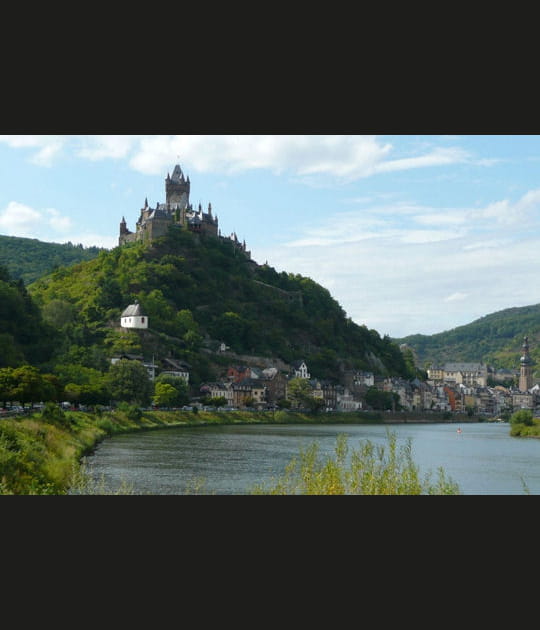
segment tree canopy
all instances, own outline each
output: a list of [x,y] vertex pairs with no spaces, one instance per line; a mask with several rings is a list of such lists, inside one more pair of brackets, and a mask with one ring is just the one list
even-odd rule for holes
[[193,365],[193,373],[208,379],[208,358],[199,350],[211,343],[224,343],[236,353],[278,358],[289,363],[301,357],[316,366],[319,377],[336,380],[340,368],[370,370],[388,375],[407,375],[408,367],[397,345],[388,338],[353,322],[327,290],[309,278],[276,270],[267,265],[258,265],[236,250],[227,239],[198,236],[185,231],[171,229],[168,235],[148,245],[139,242],[100,252],[96,258],[69,268],[63,267],[29,285],[29,291],[42,309],[46,320],[61,329],[62,341],[57,350],[58,362],[65,363],[64,357],[74,346],[94,349],[79,362],[88,367],[99,367],[100,353],[109,356],[131,337],[117,331],[120,315],[126,306],[137,300],[149,318],[148,335],[132,335],[138,347],[131,352],[181,357]]

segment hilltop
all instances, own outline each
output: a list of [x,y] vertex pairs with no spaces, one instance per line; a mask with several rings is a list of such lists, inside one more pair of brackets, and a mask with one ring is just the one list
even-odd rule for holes
[[[337,379],[341,369],[367,369],[376,373],[408,376],[410,369],[398,347],[388,338],[353,322],[327,290],[309,278],[284,272],[279,273],[269,265],[259,265],[230,240],[197,234],[173,225],[164,236],[150,243],[135,242],[100,252],[95,259],[59,269],[39,279],[27,288],[42,310],[45,320],[61,332],[63,341],[57,349],[53,362],[73,362],[74,358],[86,367],[104,369],[113,354],[122,351],[142,352],[146,355],[174,356],[190,362],[195,382],[213,377],[220,358],[216,351],[222,341],[237,354],[276,358],[288,364],[298,359],[306,359],[312,373],[321,378]],[[149,331],[127,331],[119,327],[121,311],[137,300],[149,318]]]
[[524,335],[529,337],[531,349],[531,356],[540,366],[540,304],[522,307],[509,308],[482,317],[468,324],[443,332],[432,335],[411,335],[394,341],[399,344],[406,344],[414,351],[421,367],[427,363],[440,364],[450,361],[481,361],[497,368],[518,369]]
[[75,245],[70,242],[62,244],[44,242],[37,239],[0,235],[0,265],[7,269],[12,279],[22,279],[26,286],[42,276],[61,266],[70,266],[79,262],[95,258],[102,249],[94,246],[86,248],[81,244]]

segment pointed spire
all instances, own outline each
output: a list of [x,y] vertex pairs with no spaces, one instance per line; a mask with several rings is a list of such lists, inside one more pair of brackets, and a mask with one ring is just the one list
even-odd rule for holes
[[145,204],[144,207],[147,208],[148,208],[148,201],[146,196],[145,200]]

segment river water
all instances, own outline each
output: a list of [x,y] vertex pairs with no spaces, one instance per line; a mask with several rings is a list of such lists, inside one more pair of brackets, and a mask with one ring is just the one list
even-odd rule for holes
[[315,441],[319,444],[321,455],[333,454],[338,434],[346,435],[349,448],[356,448],[367,439],[376,444],[388,444],[388,430],[396,435],[398,448],[411,439],[413,461],[418,465],[422,474],[432,472],[435,482],[437,469],[442,466],[446,475],[458,484],[461,494],[540,494],[540,439],[510,437],[508,423],[469,423],[462,425],[460,434],[456,424],[407,423],[391,425],[241,425],[168,428],[113,436],[100,443],[93,454],[85,459],[89,473],[109,490],[116,491],[123,487],[131,494],[183,494],[193,492],[200,494],[248,494],[256,484],[266,484],[274,477],[280,476],[292,458]]

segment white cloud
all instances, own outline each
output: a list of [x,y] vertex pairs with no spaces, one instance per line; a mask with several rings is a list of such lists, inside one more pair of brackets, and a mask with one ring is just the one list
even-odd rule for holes
[[42,214],[38,211],[22,203],[11,201],[0,215],[0,228],[6,235],[13,236],[18,236],[29,237],[35,233],[36,224],[39,224],[43,218]]
[[116,159],[125,158],[130,152],[139,137],[126,135],[96,135],[92,136],[84,136],[80,138],[80,148],[75,152],[78,156],[92,161],[96,161],[104,159]]
[[68,231],[72,226],[72,219],[67,216],[62,216],[58,210],[50,208],[45,211],[48,216],[48,223],[55,231],[64,232]]
[[403,203],[334,214],[318,224],[313,222],[293,240],[271,248],[251,247],[255,260],[267,261],[278,269],[308,276],[332,291],[332,295],[354,321],[394,337],[418,333],[431,334],[469,323],[482,316],[513,306],[524,306],[540,302],[540,291],[537,280],[538,254],[540,250],[539,222],[540,190],[531,190],[515,201],[495,201],[479,209],[463,208],[432,208]]
[[382,173],[460,163],[469,160],[468,152],[456,147],[433,148],[427,153],[418,153],[428,149],[415,147],[413,156],[390,159],[395,147],[373,135],[127,135],[47,136],[27,135],[0,136],[0,141],[14,148],[36,148],[30,161],[48,167],[67,145],[78,158],[96,161],[106,159],[127,159],[133,170],[150,175],[160,175],[174,163],[180,163],[187,169],[203,172],[234,174],[256,169],[266,169],[277,174],[284,173],[305,178],[306,183],[327,185],[323,178],[335,178],[339,181],[351,181]]
[[445,165],[466,160],[467,155],[463,150],[454,148],[435,149],[426,155],[388,161],[393,145],[381,143],[376,136],[359,135],[330,136],[280,135],[262,136],[238,135],[194,136],[154,136],[141,138],[130,161],[131,167],[140,172],[153,175],[160,174],[174,162],[179,162],[201,172],[213,172],[231,174],[262,168],[278,173],[289,173],[299,176],[311,177],[308,181],[313,184],[321,176],[330,176],[349,181],[385,172],[432,166]]
[[469,153],[459,148],[437,148],[426,155],[387,161],[374,166],[374,172],[381,173],[416,168],[446,165],[455,163],[466,162],[469,158]]
[[38,151],[31,156],[30,161],[36,165],[49,167],[53,164],[53,159],[59,154],[67,142],[69,137],[65,136],[37,135],[0,135],[0,141],[13,148],[36,149]]
[[39,210],[19,202],[11,201],[0,214],[0,232],[6,235],[37,239],[46,242],[66,242],[70,241],[75,244],[81,243],[86,246],[94,245],[104,247],[113,247],[118,244],[117,237],[106,236],[89,233],[74,234],[70,231],[73,227],[73,220],[52,207],[44,210]]
[[452,294],[443,299],[444,302],[449,302],[462,301],[467,298],[469,294],[467,293],[460,292],[456,292]]

